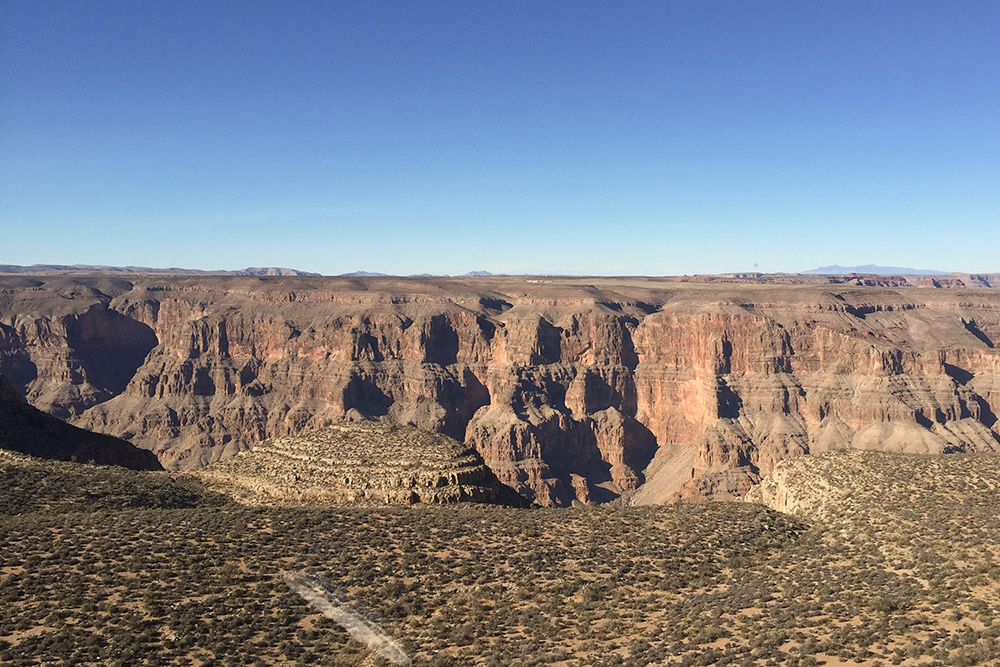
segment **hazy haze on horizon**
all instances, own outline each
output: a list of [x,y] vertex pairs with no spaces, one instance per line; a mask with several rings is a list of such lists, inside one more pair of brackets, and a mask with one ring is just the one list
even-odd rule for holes
[[798,271],[825,265],[878,264],[942,270],[999,271],[1000,211],[1000,50],[995,46],[1000,4],[965,2],[426,2],[114,2],[0,2],[0,263],[177,266],[205,269],[282,266],[328,274],[362,270],[396,274],[490,272],[653,275],[739,271]]

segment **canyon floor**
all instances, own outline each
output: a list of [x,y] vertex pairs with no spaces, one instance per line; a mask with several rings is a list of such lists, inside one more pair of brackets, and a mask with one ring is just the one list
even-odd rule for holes
[[289,572],[307,571],[356,616],[396,643],[414,665],[959,665],[996,664],[1000,648],[1000,457],[994,454],[913,455],[881,452],[840,452],[785,461],[755,492],[757,500],[793,513],[785,514],[760,503],[711,503],[650,507],[622,506],[522,509],[476,504],[367,508],[348,506],[245,506],[210,490],[192,475],[48,461],[2,452],[0,460],[0,663],[6,665],[392,665],[293,593],[286,582]]

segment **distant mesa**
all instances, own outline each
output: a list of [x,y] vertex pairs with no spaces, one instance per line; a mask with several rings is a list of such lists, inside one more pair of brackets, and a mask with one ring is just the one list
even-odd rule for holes
[[[341,274],[337,277],[396,277],[398,274],[390,274],[378,272],[358,271]],[[407,277],[414,278],[445,278],[452,277],[448,274],[432,273],[424,272],[423,273],[411,274]],[[496,275],[487,271],[471,271],[458,277],[488,277]]]
[[222,272],[223,275],[254,276],[320,276],[321,274],[313,272],[307,272],[291,268],[277,267],[249,267],[244,269],[228,272]]
[[160,268],[133,266],[74,265],[36,264],[30,266],[16,265],[0,265],[0,274],[40,274],[44,275],[61,274],[129,274],[158,275],[198,275],[245,276],[318,276],[321,274],[302,271],[296,269],[277,267],[250,267],[238,270],[204,270],[173,267],[167,268]]
[[904,267],[897,267],[868,264],[859,266],[847,267],[836,265],[826,266],[800,272],[804,274],[833,275],[862,274],[877,275],[948,275],[948,272],[933,270]]

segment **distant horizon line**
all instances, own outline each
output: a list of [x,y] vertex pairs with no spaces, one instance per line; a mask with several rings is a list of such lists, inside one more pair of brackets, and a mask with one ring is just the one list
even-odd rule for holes
[[535,272],[501,273],[479,270],[470,271],[462,274],[432,273],[390,273],[359,270],[333,274],[318,273],[293,268],[269,266],[238,269],[204,269],[180,267],[150,267],[134,265],[70,264],[0,264],[0,275],[83,274],[134,275],[156,275],[292,277],[435,278],[513,277],[716,277],[747,278],[769,276],[871,275],[892,276],[956,276],[1000,273],[1000,271],[947,271],[875,265],[871,264],[851,266],[831,265],[800,271],[729,271],[682,274],[620,274]]

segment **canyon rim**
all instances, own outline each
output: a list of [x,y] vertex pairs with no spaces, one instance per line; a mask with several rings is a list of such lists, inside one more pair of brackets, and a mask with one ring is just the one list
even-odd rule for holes
[[983,288],[971,278],[913,286],[901,279],[802,280],[506,277],[425,278],[276,276],[19,276],[0,276],[0,372],[33,406],[76,425],[122,438],[155,453],[167,468],[198,468],[233,455],[262,440],[347,421],[370,420],[409,425],[448,435],[475,449],[501,481],[543,506],[606,502],[621,498],[634,503],[736,498],[787,457],[847,448],[915,452],[988,451],[1000,449],[1000,350],[1000,291]]

